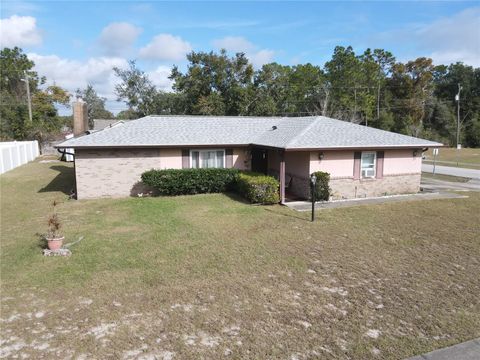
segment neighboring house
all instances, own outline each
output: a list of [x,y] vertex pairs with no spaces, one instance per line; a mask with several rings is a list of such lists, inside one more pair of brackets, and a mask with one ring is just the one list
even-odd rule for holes
[[104,128],[113,126],[117,124],[118,123],[128,121],[128,120],[108,119],[93,119],[93,131],[103,130]]
[[57,147],[75,149],[75,169],[77,197],[81,199],[109,196],[128,196],[139,181],[142,173],[153,168],[157,169],[203,167],[231,167],[273,175],[280,180],[281,202],[285,201],[285,191],[293,196],[307,198],[309,194],[309,177],[312,172],[323,171],[330,173],[331,178],[330,185],[333,199],[377,196],[418,192],[420,184],[422,153],[425,148],[443,146],[438,143],[324,117],[258,117],[196,116],[148,116],[66,141]]

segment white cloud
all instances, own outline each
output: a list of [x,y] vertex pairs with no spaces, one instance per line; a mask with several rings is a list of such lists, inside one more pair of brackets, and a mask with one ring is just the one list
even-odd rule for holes
[[127,60],[120,58],[113,58],[105,57],[91,58],[83,62],[69,59],[61,58],[56,55],[49,55],[45,56],[29,52],[28,57],[35,62],[35,70],[41,76],[45,76],[49,80],[64,88],[73,94],[77,88],[84,88],[90,83],[101,96],[111,100],[115,100],[114,87],[117,80],[112,69],[114,67],[127,67]]
[[[29,53],[28,57],[35,62],[35,70],[41,76],[45,76],[49,82],[48,85],[54,83],[64,88],[74,95],[76,88],[84,89],[88,84],[92,85],[100,96],[107,98],[106,105],[107,110],[117,113],[126,108],[125,104],[116,101],[116,96],[114,92],[115,85],[119,82],[113,71],[113,67],[127,68],[128,64],[125,59],[117,57],[94,57],[90,58],[85,61],[80,61],[62,58],[56,55],[49,55],[45,56],[34,53]],[[171,91],[173,82],[168,77],[171,72],[171,67],[161,65],[153,70],[147,72],[148,77],[159,90],[167,91]],[[61,109],[62,115],[72,114],[70,109]]]
[[212,42],[214,46],[219,49],[224,49],[228,51],[235,52],[247,52],[255,50],[256,46],[245,38],[238,36],[239,37],[232,36],[228,36],[221,39],[217,39]]
[[260,48],[243,37],[237,36],[228,36],[221,39],[217,39],[212,42],[213,46],[218,49],[224,49],[230,52],[241,52],[245,53],[247,57],[255,67],[260,67],[264,64],[272,62],[275,54],[275,50],[265,49],[258,49]]
[[160,34],[155,36],[151,42],[141,49],[139,54],[141,58],[167,61],[174,60],[180,60],[184,59],[186,54],[192,50],[191,45],[178,36],[174,36],[170,34]]
[[18,46],[19,47],[38,45],[41,44],[42,40],[41,32],[36,25],[36,18],[29,16],[22,16],[12,15],[10,18],[0,19],[0,38],[1,48]]
[[480,7],[475,7],[460,12],[447,17],[443,17],[430,23],[418,24],[411,24],[403,28],[376,34],[371,40],[378,46],[390,47],[392,43],[399,47],[408,49],[406,54],[402,56],[402,61],[416,57],[424,56],[433,58],[435,64],[448,64],[460,61],[473,66],[480,66]]
[[167,66],[160,65],[154,70],[147,73],[148,77],[159,90],[167,91],[171,91],[172,89],[173,81],[167,77],[169,77],[170,76],[171,72],[171,68]]
[[446,17],[420,28],[417,33],[421,46],[431,52],[430,56],[433,58],[436,63],[448,63],[460,61],[473,66],[480,66],[480,7],[467,9],[450,17]]
[[251,53],[247,53],[247,55],[252,63],[255,67],[260,67],[265,64],[270,63],[272,62],[275,54],[274,50],[264,49],[256,52]]
[[127,54],[141,32],[141,29],[127,22],[119,22],[117,23],[111,23],[102,30],[98,43],[104,54],[110,56],[118,56]]

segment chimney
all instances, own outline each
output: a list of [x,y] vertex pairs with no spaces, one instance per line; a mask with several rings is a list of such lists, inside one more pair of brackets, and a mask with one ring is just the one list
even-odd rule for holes
[[73,104],[73,132],[75,136],[83,135],[88,129],[88,117],[87,104],[79,97]]

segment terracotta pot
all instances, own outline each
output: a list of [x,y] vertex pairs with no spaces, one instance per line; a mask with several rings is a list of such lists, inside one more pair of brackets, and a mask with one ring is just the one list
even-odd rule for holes
[[57,238],[47,238],[48,248],[51,250],[57,250],[61,248],[63,243],[64,237],[61,237]]

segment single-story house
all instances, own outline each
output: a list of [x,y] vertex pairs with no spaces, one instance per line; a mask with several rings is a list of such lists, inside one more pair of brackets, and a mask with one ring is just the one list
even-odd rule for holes
[[309,197],[309,176],[316,171],[329,172],[333,199],[367,197],[418,192],[420,186],[422,151],[429,147],[439,147],[443,144],[320,116],[300,117],[182,116],[149,116],[116,125],[93,133],[68,140],[56,147],[61,148],[73,148],[75,152],[76,195],[78,199],[129,196],[137,185],[143,172],[150,169],[169,169],[217,167],[256,171],[277,177],[280,182],[280,195],[283,203],[288,195],[303,198]]
[[92,131],[97,131],[102,130],[108,127],[111,127],[121,122],[125,122],[129,120],[106,119],[93,119],[93,127]]

